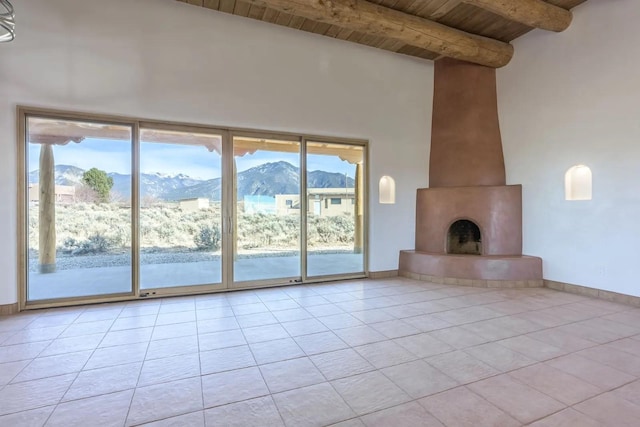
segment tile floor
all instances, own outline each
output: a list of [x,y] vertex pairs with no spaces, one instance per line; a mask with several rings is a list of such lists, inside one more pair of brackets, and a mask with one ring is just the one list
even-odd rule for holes
[[0,426],[327,426],[498,426],[640,426],[640,309],[546,289],[489,289],[430,284],[402,278],[366,280],[46,310],[0,318]]

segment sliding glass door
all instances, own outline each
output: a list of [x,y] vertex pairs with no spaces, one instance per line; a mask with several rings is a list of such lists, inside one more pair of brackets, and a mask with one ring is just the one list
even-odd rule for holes
[[306,190],[308,204],[306,237],[307,245],[307,277],[315,277],[364,273],[364,147],[356,145],[307,141],[306,146],[306,166],[307,171]]
[[145,293],[152,289],[182,288],[191,286],[202,287],[222,284],[222,253],[224,237],[222,227],[222,134],[170,129],[155,126],[140,128],[140,173],[139,196],[140,204],[139,231],[140,265],[139,269],[140,289]]
[[234,216],[233,273],[234,283],[240,283],[301,282],[300,239],[301,221],[300,142],[295,140],[268,139],[240,136],[233,136],[233,190]]
[[91,299],[95,297],[132,294],[132,254],[131,235],[132,213],[132,140],[133,130],[131,126],[93,121],[62,120],[27,116],[25,120],[26,158],[26,192],[24,196],[26,260],[26,300],[32,302],[66,299]]
[[95,302],[129,298],[214,291],[229,288],[245,288],[364,276],[366,272],[366,193],[365,189],[366,143],[262,132],[244,131],[86,115],[21,109],[21,192],[20,208],[23,224],[20,230],[19,249],[23,257],[21,304],[39,307],[75,302]]

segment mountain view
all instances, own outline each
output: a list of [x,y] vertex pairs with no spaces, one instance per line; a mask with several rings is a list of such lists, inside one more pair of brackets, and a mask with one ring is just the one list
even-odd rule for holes
[[[294,194],[300,191],[299,169],[286,161],[279,161],[260,165],[239,173],[237,186],[238,190],[238,200],[247,195],[258,195],[273,196],[277,194]],[[151,197],[168,201],[202,197],[217,201],[221,199],[221,179],[200,180],[181,174],[173,176],[158,173],[144,174],[140,176],[141,197]],[[307,183],[308,188],[354,188],[354,179],[338,173],[316,170],[308,172]],[[81,184],[84,169],[68,165],[55,165],[55,184],[73,186]],[[131,190],[131,175],[108,173],[114,182],[112,191],[130,198]],[[38,183],[39,170],[29,172],[29,183]]]

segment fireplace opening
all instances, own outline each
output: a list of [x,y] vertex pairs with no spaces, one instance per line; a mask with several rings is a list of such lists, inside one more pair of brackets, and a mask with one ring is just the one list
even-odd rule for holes
[[481,255],[482,244],[481,243],[481,235],[479,227],[471,221],[467,220],[458,220],[451,225],[448,232],[447,251],[448,254],[458,254]]

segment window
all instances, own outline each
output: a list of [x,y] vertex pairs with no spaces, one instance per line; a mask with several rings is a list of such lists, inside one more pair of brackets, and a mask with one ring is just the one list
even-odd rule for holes
[[162,295],[183,294],[275,284],[310,282],[321,278],[362,278],[366,271],[366,141],[331,139],[327,141],[310,140],[303,135],[237,130],[75,113],[68,113],[20,108],[19,133],[19,208],[22,225],[19,230],[18,249],[27,261],[20,271],[21,307],[35,308],[79,302],[100,302]]
[[26,232],[26,251],[28,258],[26,277],[26,301],[40,301],[85,297],[124,295],[132,293],[132,174],[131,167],[133,126],[128,123],[117,124],[94,120],[68,120],[28,115],[23,119],[26,126],[24,166],[27,170],[25,218]]
[[[365,199],[366,153],[363,145],[315,141],[307,141],[307,196],[311,199],[316,198],[310,207],[307,222],[307,275],[314,277],[319,276],[352,274],[365,270]],[[320,202],[317,197],[324,199],[324,209],[320,209]],[[350,204],[346,199],[352,199]]]

